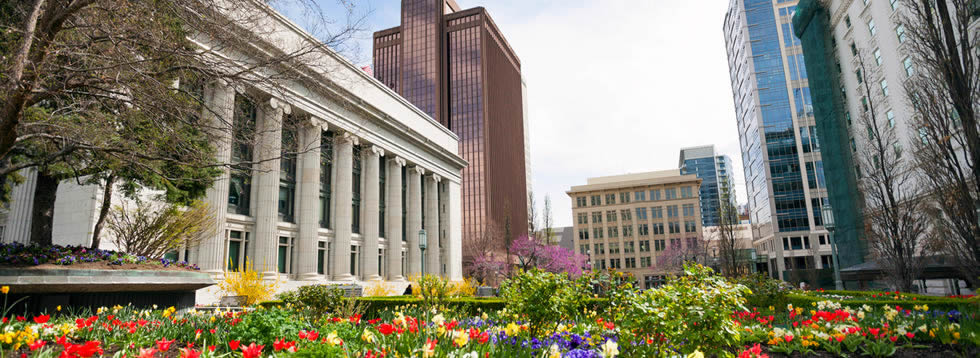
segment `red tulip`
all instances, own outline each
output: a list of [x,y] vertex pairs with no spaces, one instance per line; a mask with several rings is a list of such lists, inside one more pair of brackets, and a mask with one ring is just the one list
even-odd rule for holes
[[34,351],[46,345],[46,342],[42,340],[37,340],[34,342],[29,344],[28,346],[30,350],[30,351]]
[[892,336],[888,338],[893,342],[893,343],[897,341],[898,337],[896,336]]
[[180,357],[183,358],[199,358],[201,354],[202,353],[189,347],[180,350]]
[[394,326],[390,324],[386,323],[377,326],[377,330],[382,334],[386,336],[391,334],[394,330]]
[[43,315],[39,316],[35,316],[33,320],[34,320],[34,322],[38,324],[42,324],[48,322],[50,318],[50,315]]
[[256,345],[253,341],[249,346],[245,346],[241,347],[242,355],[243,358],[259,358],[265,345]]
[[153,358],[157,350],[156,349],[151,347],[152,348],[140,348],[138,352],[138,358]]
[[229,348],[233,351],[238,349],[240,345],[240,341],[238,340],[232,340],[228,342]]
[[169,350],[170,346],[175,340],[169,340],[169,341],[164,338],[160,338],[162,339],[156,341],[157,350],[158,348],[161,352],[165,352]]
[[906,337],[910,339],[913,339],[915,335],[915,334],[911,332],[907,332],[909,333],[906,333]]

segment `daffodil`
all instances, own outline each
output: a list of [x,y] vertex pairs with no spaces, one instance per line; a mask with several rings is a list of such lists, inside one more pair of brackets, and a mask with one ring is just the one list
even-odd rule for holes
[[364,341],[370,343],[374,343],[375,338],[373,334],[366,328],[364,328],[361,338]]
[[341,345],[344,341],[337,335],[337,331],[332,331],[334,332],[329,333],[326,338],[327,343],[333,346]]
[[441,313],[432,318],[432,322],[438,326],[442,326],[444,324],[445,320],[444,316]]
[[561,358],[561,351],[557,345],[558,344],[552,344],[549,349],[548,358]]

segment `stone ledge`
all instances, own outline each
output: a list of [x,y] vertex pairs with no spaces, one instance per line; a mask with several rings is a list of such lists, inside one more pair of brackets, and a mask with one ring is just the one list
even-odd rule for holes
[[0,285],[10,286],[12,291],[18,293],[71,293],[94,292],[137,292],[160,291],[192,291],[216,284],[213,278],[205,272],[187,271],[120,270],[74,269],[34,269],[0,268]]

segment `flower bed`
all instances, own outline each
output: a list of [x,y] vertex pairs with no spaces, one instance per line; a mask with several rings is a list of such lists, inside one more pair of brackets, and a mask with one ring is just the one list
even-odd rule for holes
[[85,266],[89,268],[96,268],[102,266],[109,268],[116,267],[158,269],[168,269],[177,268],[198,270],[197,265],[191,265],[186,262],[170,260],[165,258],[155,259],[108,250],[94,249],[78,246],[65,246],[55,245],[47,246],[25,245],[18,243],[5,243],[0,245],[0,266],[25,267],[45,265],[47,264],[61,266]]

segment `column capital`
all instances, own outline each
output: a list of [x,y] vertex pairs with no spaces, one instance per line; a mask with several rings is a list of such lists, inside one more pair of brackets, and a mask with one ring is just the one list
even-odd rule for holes
[[442,179],[441,176],[435,173],[430,173],[432,174],[428,175],[435,183],[437,183],[441,182]]
[[287,103],[274,97],[269,99],[267,104],[270,108],[282,110],[284,114],[291,114],[291,106]]
[[425,175],[426,171],[425,169],[417,165],[415,165],[409,168],[410,171],[415,171],[419,176]]
[[385,155],[385,150],[382,148],[376,145],[371,145],[371,146],[367,148],[367,150],[363,152],[367,155],[371,155],[379,157]]
[[336,133],[334,137],[336,141],[345,142],[349,142],[353,145],[359,145],[359,138],[353,133],[349,131],[339,129],[334,132]]
[[407,163],[405,159],[397,156],[394,156],[389,160],[396,164],[400,167],[402,167],[406,166]]

